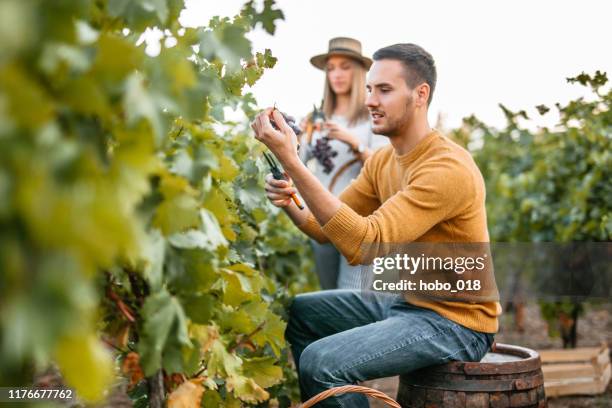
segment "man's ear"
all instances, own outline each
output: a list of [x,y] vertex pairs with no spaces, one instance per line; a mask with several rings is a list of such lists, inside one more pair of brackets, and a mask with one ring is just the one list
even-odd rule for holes
[[416,106],[427,106],[430,93],[430,86],[425,82],[416,87],[415,92],[416,90],[416,97],[415,102]]

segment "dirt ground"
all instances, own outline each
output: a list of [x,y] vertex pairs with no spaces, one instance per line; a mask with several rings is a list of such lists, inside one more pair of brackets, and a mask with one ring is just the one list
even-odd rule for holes
[[[532,304],[527,306],[524,333],[519,333],[514,329],[513,314],[507,314],[502,316],[500,331],[496,338],[496,342],[518,345],[539,350],[562,347],[561,339],[548,337],[547,322],[541,318],[538,305]],[[598,306],[588,306],[584,314],[578,321],[578,347],[599,346],[603,341],[612,346],[612,303]],[[549,408],[612,408],[612,381],[604,394],[596,396],[571,396],[547,399]],[[398,377],[390,377],[367,382],[362,385],[380,390],[393,397],[397,394]],[[371,408],[383,408],[388,406],[380,401],[370,399]]]

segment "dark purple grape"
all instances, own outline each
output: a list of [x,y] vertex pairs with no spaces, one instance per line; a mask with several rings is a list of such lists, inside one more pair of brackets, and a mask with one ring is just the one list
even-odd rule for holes
[[[295,134],[299,136],[302,132],[302,131],[299,126],[298,127],[295,123],[295,118],[284,113],[279,111],[291,129],[292,129]],[[275,122],[271,117],[270,120],[271,124],[275,130],[280,130],[276,123]]]
[[329,144],[330,140],[328,137],[323,137],[317,140],[315,146],[313,150],[314,156],[323,168],[324,173],[328,174],[334,169],[334,164],[331,158],[336,157],[338,153],[337,151],[333,150],[331,145]]

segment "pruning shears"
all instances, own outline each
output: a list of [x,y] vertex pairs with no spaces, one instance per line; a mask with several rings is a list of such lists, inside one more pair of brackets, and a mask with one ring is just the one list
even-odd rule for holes
[[[274,179],[279,180],[286,180],[288,179],[285,175],[280,169],[272,156],[265,152],[263,153],[269,165]],[[299,199],[296,194],[290,194],[293,201],[301,211],[305,208]]]

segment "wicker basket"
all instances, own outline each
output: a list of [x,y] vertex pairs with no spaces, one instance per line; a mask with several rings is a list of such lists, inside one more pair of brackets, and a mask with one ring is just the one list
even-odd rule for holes
[[328,397],[341,394],[351,392],[361,393],[378,399],[384,402],[389,406],[396,408],[402,408],[399,403],[380,391],[368,387],[353,385],[347,385],[345,386],[335,387],[331,389],[321,392],[308,400],[297,408],[309,408]]

